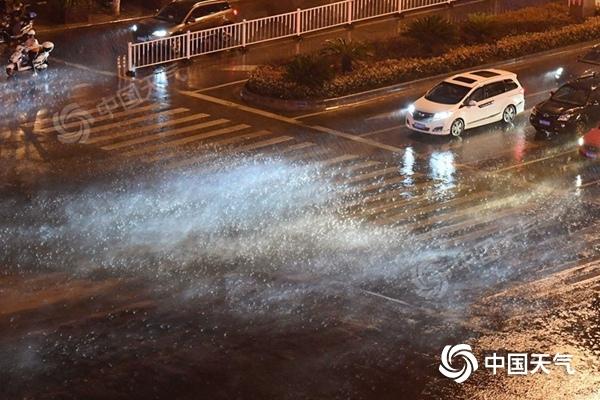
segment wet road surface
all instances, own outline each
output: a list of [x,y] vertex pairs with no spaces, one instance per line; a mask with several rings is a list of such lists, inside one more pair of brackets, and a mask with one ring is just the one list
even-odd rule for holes
[[[412,134],[403,127],[403,109],[432,84],[426,81],[392,97],[351,108],[306,115],[267,113],[240,103],[239,88],[255,51],[247,55],[206,61],[222,72],[211,80],[197,79],[204,61],[140,78],[133,83],[99,71],[58,63],[36,82],[23,78],[2,84],[4,128],[1,132],[0,283],[0,392],[3,398],[65,399],[209,398],[213,399],[316,398],[389,399],[472,398],[488,384],[487,376],[465,389],[438,379],[439,354],[443,346],[471,340],[484,348],[509,346],[507,339],[497,335],[502,329],[517,329],[522,313],[550,318],[555,310],[535,283],[546,277],[573,294],[576,282],[560,274],[597,261],[600,244],[598,234],[600,171],[598,163],[578,157],[575,135],[538,139],[523,114],[511,128],[495,125],[467,132],[463,139],[433,138]],[[527,109],[545,97],[555,85],[550,72],[575,60],[581,49],[503,67],[518,72],[527,94]],[[596,350],[594,317],[594,285],[587,287],[587,295],[557,307],[567,308],[586,330],[574,331],[570,349],[584,355]],[[528,345],[556,346],[564,331],[549,329]],[[590,395],[594,384],[589,379],[564,396]],[[509,398],[523,398],[523,385],[547,385],[542,381],[517,383]],[[64,119],[66,133],[56,130],[54,114]]]

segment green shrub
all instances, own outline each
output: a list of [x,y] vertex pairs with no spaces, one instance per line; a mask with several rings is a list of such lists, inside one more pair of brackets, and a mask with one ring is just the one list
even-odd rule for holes
[[339,38],[335,40],[327,40],[325,46],[322,50],[321,53],[326,56],[330,56],[336,58],[339,62],[342,73],[347,73],[352,72],[356,60],[364,58],[367,54],[366,44],[350,41],[343,38]]
[[461,30],[463,38],[467,41],[472,41],[478,43],[483,43],[494,39],[498,35],[497,18],[491,15],[482,13],[469,14],[467,18],[461,25]]
[[448,20],[438,15],[434,15],[417,19],[409,23],[404,35],[417,41],[424,51],[431,54],[438,50],[456,42],[458,38],[458,32],[457,27]]
[[287,75],[281,67],[263,67],[256,70],[247,83],[247,90],[262,95],[287,99],[328,98],[341,96],[445,73],[478,66],[485,64],[519,57],[574,44],[600,39],[600,16],[585,22],[547,31],[506,37],[493,44],[482,44],[458,47],[438,57],[385,60],[363,65],[351,73],[340,75],[332,79],[323,81],[323,85],[304,86],[286,80]]
[[417,41],[411,38],[403,36],[396,37],[374,42],[369,45],[373,52],[374,58],[380,60],[394,58],[412,58],[421,56],[422,52]]
[[285,67],[285,78],[294,84],[310,87],[317,87],[322,85],[327,81],[333,78],[334,74],[334,70],[324,57],[320,57],[315,55],[300,55],[293,58]]
[[530,32],[539,32],[575,23],[576,21],[569,15],[569,11],[566,2],[556,2],[538,6],[532,6],[494,16],[496,30],[495,39],[509,35],[515,35]]

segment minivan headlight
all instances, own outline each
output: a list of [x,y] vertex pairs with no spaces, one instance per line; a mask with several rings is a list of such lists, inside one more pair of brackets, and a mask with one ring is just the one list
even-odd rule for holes
[[452,114],[453,113],[447,111],[445,112],[439,112],[434,114],[433,120],[440,121],[438,120],[443,120],[449,118]]

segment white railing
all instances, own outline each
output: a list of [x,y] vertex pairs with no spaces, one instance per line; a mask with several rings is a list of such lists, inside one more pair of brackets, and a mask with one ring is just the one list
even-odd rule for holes
[[355,22],[439,5],[452,3],[457,0],[345,0],[339,2],[264,18],[251,20],[215,28],[138,43],[128,43],[127,66],[129,73],[135,73],[136,69],[163,64],[184,59],[189,59],[196,56],[238,48],[244,48],[250,45],[304,34],[343,25],[349,25]]

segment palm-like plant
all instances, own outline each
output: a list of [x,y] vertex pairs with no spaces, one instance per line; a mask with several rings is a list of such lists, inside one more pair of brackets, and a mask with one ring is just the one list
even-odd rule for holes
[[469,15],[462,25],[462,30],[465,37],[480,43],[481,43],[491,40],[497,33],[497,28],[494,16],[482,13],[475,13]]
[[367,53],[367,48],[365,44],[344,39],[345,38],[340,38],[333,40],[327,40],[322,52],[323,55],[338,57],[340,62],[342,73],[348,73],[353,71],[355,60],[365,57]]
[[296,84],[309,87],[318,87],[323,85],[324,83],[333,78],[334,72],[330,65],[323,58],[312,55],[298,55],[285,65],[285,75],[287,80]]
[[409,24],[405,34],[409,37],[415,40],[421,45],[423,49],[429,53],[433,53],[436,48],[444,47],[449,44],[455,43],[458,37],[458,31],[455,25],[448,20],[438,15],[434,15],[416,19]]

